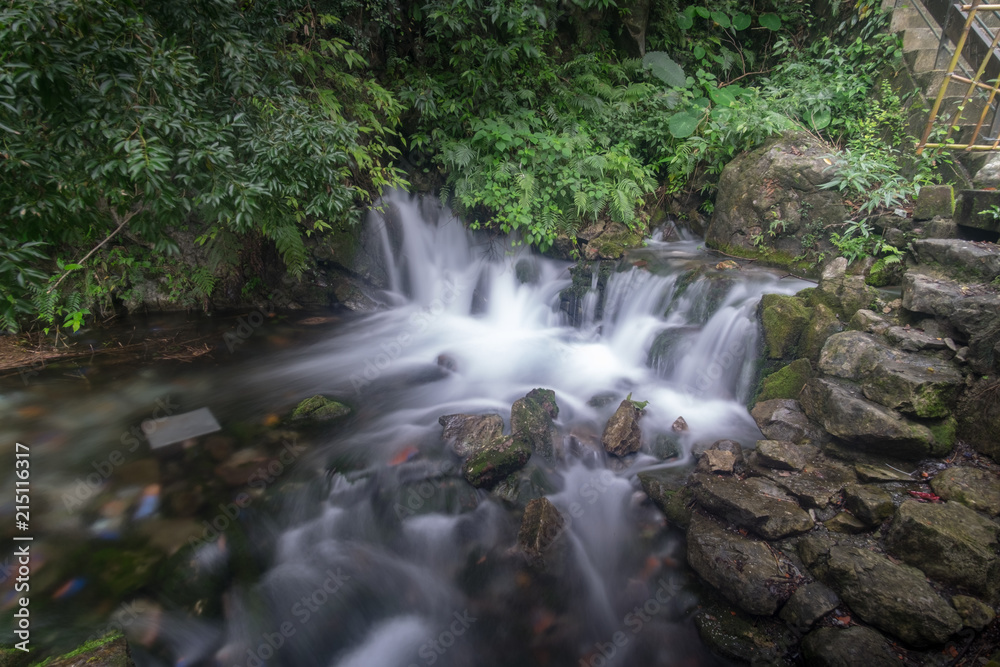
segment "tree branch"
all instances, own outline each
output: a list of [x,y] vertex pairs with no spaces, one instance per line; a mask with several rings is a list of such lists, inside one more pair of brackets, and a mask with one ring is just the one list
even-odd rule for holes
[[[124,228],[133,217],[142,211],[144,207],[142,205],[138,205],[120,218],[116,211],[112,209],[109,211],[114,222],[120,222],[114,231],[113,231],[76,263],[81,265]],[[71,270],[66,270],[56,283],[46,291],[50,293],[57,288],[62,281],[70,274]]]

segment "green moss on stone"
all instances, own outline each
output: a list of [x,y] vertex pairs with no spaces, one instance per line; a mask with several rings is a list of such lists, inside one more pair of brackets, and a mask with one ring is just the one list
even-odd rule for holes
[[950,452],[955,443],[957,422],[953,416],[949,416],[943,419],[924,422],[933,435],[934,441],[931,446],[930,455],[938,457],[944,457]]
[[303,420],[318,421],[325,421],[339,418],[348,415],[351,411],[350,407],[338,402],[331,400],[320,395],[316,395],[301,402],[293,411],[291,417],[293,421]]
[[775,399],[796,399],[807,380],[811,378],[813,373],[812,365],[808,359],[801,358],[763,379],[760,393],[757,397],[757,402]]
[[762,298],[760,308],[765,344],[765,355],[771,359],[794,358],[802,334],[812,314],[803,300],[796,297],[776,294],[765,294]]

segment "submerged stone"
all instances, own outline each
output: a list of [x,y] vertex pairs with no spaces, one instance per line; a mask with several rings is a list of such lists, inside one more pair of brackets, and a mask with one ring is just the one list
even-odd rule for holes
[[566,521],[555,507],[548,499],[543,497],[531,501],[526,505],[518,535],[518,546],[527,557],[530,565],[535,569],[546,570],[557,564],[559,557],[558,551],[561,544],[561,538],[566,527]]

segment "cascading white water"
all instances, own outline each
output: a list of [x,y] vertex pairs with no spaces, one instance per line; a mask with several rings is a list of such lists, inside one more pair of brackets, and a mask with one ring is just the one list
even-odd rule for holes
[[[334,472],[321,511],[282,517],[288,524],[273,533],[267,570],[259,582],[237,586],[229,595],[244,602],[229,606],[224,646],[214,657],[225,665],[396,665],[627,664],[641,647],[671,633],[661,628],[598,662],[593,651],[629,624],[629,608],[649,583],[637,575],[647,557],[637,550],[643,509],[636,504],[634,472],[660,463],[647,447],[682,415],[690,427],[680,440],[686,454],[694,444],[730,437],[749,445],[760,435],[745,409],[757,350],[756,304],[763,292],[793,293],[807,285],[762,270],[723,274],[693,239],[670,244],[654,242],[642,254],[651,270],[626,265],[602,281],[594,271],[576,319],[560,309],[560,292],[571,286],[570,264],[533,255],[528,249],[470,233],[443,208],[426,220],[418,201],[394,193],[386,199],[389,215],[373,213],[370,222],[386,271],[385,309],[343,324],[329,341],[257,365],[247,380],[287,396],[340,395],[357,405],[356,418],[329,443],[330,460],[349,461],[355,470]],[[511,404],[536,386],[554,390],[560,409],[557,425],[566,438],[555,466],[535,462],[544,491],[566,519],[566,560],[540,580],[527,580],[508,550],[515,544],[519,518],[493,496],[464,487],[440,437],[440,415],[499,412],[507,425]],[[645,449],[626,466],[610,465],[598,441],[605,422],[627,394],[649,403],[642,421]],[[388,463],[407,447],[420,453],[414,461]],[[284,628],[294,632],[276,647],[271,639]],[[695,650],[670,647],[678,655]]]

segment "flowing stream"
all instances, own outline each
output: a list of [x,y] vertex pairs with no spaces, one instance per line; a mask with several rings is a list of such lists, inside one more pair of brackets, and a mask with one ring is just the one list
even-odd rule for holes
[[[56,398],[86,414],[141,410],[168,386],[183,393],[185,407],[210,406],[222,425],[260,417],[318,393],[339,398],[355,407],[347,423],[309,432],[261,500],[242,512],[225,538],[206,535],[178,565],[182,582],[145,590],[127,630],[141,664],[273,666],[552,665],[723,665],[702,647],[688,617],[697,600],[684,578],[682,544],[640,492],[635,473],[652,467],[689,465],[692,451],[727,437],[750,447],[761,435],[744,407],[754,384],[759,332],[753,315],[763,293],[793,294],[808,284],[764,269],[721,270],[696,239],[649,242],[615,267],[582,271],[484,234],[473,234],[436,201],[393,194],[369,221],[367,246],[381,270],[383,310],[339,320],[309,344],[245,355],[218,375],[192,369],[116,380],[82,395]],[[493,494],[474,490],[461,480],[458,460],[442,443],[439,416],[458,413],[500,413],[509,432],[510,405],[535,387],[553,389],[559,406],[556,463],[533,457],[514,488]],[[529,568],[515,549],[523,502],[544,494],[567,520],[559,549],[548,557],[545,571]],[[607,456],[599,443],[604,424],[627,395],[648,403],[642,422],[643,450],[624,461]],[[83,463],[109,441],[98,414],[88,422],[67,419],[30,432],[37,442],[75,440]],[[52,472],[38,483],[64,490],[72,486],[73,475]],[[22,408],[37,396],[28,391],[6,398]],[[50,466],[72,466],[53,453]],[[681,416],[689,430],[671,430]]]

